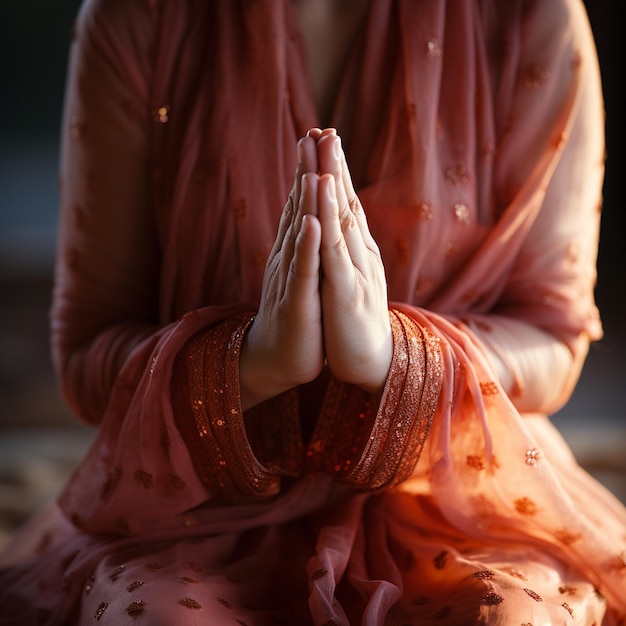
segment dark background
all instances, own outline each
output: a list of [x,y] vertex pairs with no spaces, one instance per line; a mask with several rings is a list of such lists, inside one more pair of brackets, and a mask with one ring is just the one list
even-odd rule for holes
[[[0,57],[2,65],[0,103],[0,542],[2,538],[3,509],[8,529],[59,485],[92,436],[92,430],[77,425],[59,399],[50,362],[48,347],[48,321],[57,211],[57,163],[59,132],[68,50],[78,0],[0,0]],[[624,33],[607,0],[587,2],[588,13],[595,34],[603,79],[607,118],[607,158],[597,297],[605,325],[605,339],[593,346],[579,385],[570,403],[554,418],[583,464],[620,495],[626,494],[626,381],[626,335],[623,322],[626,309],[623,251],[626,245],[623,210],[624,160]]]

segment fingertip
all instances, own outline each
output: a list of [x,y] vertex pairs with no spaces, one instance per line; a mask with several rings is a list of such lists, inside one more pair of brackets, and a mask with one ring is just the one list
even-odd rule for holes
[[323,131],[319,128],[317,127],[313,127],[308,130],[306,134],[306,137],[310,137],[316,140],[321,136]]

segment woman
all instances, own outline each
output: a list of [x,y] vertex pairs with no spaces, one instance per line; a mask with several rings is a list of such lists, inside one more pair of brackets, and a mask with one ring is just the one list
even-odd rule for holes
[[93,0],[81,9],[71,61],[64,127],[61,222],[52,319],[53,353],[65,396],[78,417],[99,426],[97,440],[57,501],[22,530],[2,557],[0,612],[4,624],[130,623],[169,624],[617,624],[626,619],[626,513],[621,504],[578,467],[546,416],[567,402],[591,342],[602,335],[593,295],[603,161],[602,104],[596,57],[584,10],[577,0],[306,2],[252,0],[205,2]]

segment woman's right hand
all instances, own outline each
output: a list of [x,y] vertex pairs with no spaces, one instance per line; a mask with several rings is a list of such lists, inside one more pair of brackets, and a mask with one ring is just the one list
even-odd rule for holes
[[298,163],[294,183],[281,218],[276,239],[266,264],[261,300],[258,312],[247,333],[242,346],[240,360],[240,391],[243,410],[299,385],[312,381],[318,376],[324,366],[324,356],[319,285],[321,227],[316,217],[317,209],[318,164],[316,141],[308,135],[298,142]]

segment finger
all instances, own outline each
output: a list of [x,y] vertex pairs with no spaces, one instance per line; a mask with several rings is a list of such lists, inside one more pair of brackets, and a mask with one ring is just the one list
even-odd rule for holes
[[286,233],[281,251],[281,258],[279,274],[280,276],[280,284],[286,285],[287,277],[293,256],[297,237],[300,235],[302,220],[305,214],[317,214],[317,198],[318,178],[317,174],[308,173],[303,175],[301,185],[301,192],[297,210],[294,211],[294,216]]
[[316,140],[307,134],[307,136],[299,140],[297,146],[298,163],[297,164],[293,185],[282,213],[276,238],[268,259],[269,264],[275,256],[281,250],[287,232],[296,217],[301,191],[301,181],[302,177],[305,173],[318,171],[317,150]]
[[314,306],[319,307],[319,283],[321,228],[318,219],[311,215],[305,215],[302,221],[301,229],[296,239],[294,254],[289,266],[289,271],[286,282],[284,294],[284,300],[289,303],[289,310],[302,319],[309,317]]
[[370,232],[365,213],[354,187],[345,155],[341,143],[340,137],[332,133],[322,137],[318,142],[318,149],[321,174],[327,172],[335,177],[340,218],[345,220],[345,212],[350,211],[355,217],[361,234],[368,249],[374,253],[378,253],[378,248]]
[[[325,174],[319,178],[318,189],[318,215],[321,227],[321,264],[324,277],[334,284],[338,283],[347,278],[351,280],[354,274],[354,266],[347,247],[342,226],[340,221],[334,176]],[[353,219],[349,214],[347,219]]]
[[307,136],[311,137],[316,141],[321,137],[322,133],[322,129],[316,127],[309,129],[307,132]]

